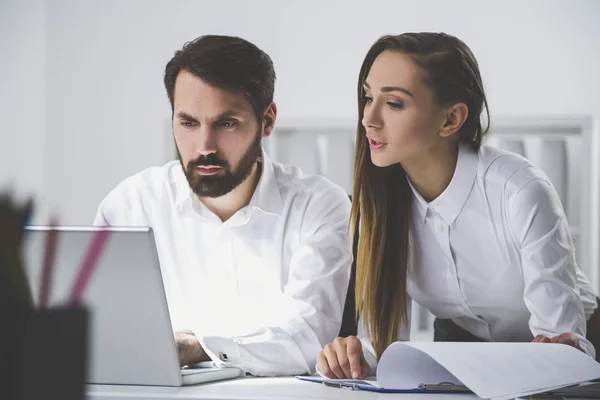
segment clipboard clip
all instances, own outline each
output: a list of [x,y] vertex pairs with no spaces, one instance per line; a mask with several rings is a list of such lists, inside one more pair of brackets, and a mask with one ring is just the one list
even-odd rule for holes
[[466,385],[458,385],[451,382],[441,382],[437,384],[420,384],[418,388],[421,390],[432,391],[469,391]]
[[356,384],[351,383],[347,382],[326,381],[321,382],[325,385],[325,386],[339,388],[349,390],[359,390]]

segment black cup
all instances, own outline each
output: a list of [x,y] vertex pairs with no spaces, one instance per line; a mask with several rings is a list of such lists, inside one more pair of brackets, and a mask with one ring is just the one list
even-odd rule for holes
[[[88,311],[84,308],[76,307],[74,308],[54,308],[19,314],[12,317],[12,327],[2,335],[2,346],[8,356],[3,366],[7,369],[9,379],[8,386],[8,397],[0,396],[2,398],[21,400],[53,399],[70,400],[84,400],[87,367],[88,327]],[[4,390],[0,389],[0,395]]]

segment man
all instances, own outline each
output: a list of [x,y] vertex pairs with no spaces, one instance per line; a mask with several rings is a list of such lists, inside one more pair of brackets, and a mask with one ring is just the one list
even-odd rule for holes
[[344,190],[322,177],[303,175],[299,169],[272,163],[262,150],[261,139],[271,135],[278,109],[273,101],[275,74],[270,57],[254,45],[240,38],[221,36],[203,36],[183,46],[166,66],[164,81],[172,109],[173,129],[179,160],[145,170],[121,182],[101,203],[95,221],[96,225],[129,226],[151,226],[154,232],[181,365],[212,360],[218,365],[238,367],[251,374],[265,376],[310,373],[314,368],[317,353],[338,334],[350,274],[351,256],[346,240],[350,203]]

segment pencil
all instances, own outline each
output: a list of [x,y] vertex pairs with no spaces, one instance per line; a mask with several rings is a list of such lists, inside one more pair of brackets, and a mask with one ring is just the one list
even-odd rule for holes
[[0,196],[0,235],[0,284],[10,300],[15,303],[15,308],[23,310],[32,310],[33,304],[30,288],[26,277],[21,255],[21,244],[24,228],[30,216],[32,209],[32,201],[30,200],[25,207],[19,207],[14,204],[9,196],[5,194]]
[[77,306],[81,303],[81,298],[89,282],[91,276],[95,268],[109,237],[110,231],[106,229],[100,229],[95,234],[89,245],[87,253],[80,267],[78,275],[71,291],[70,302],[71,306]]
[[57,244],[58,242],[58,231],[53,227],[59,226],[56,217],[52,217],[50,224],[51,228],[46,235],[45,248],[42,269],[42,274],[40,282],[39,307],[42,308],[47,308],[52,282],[52,275]]

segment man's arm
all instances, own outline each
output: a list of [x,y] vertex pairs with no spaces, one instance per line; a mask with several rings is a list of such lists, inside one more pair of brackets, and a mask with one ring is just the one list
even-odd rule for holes
[[276,324],[260,327],[247,335],[235,337],[203,336],[198,331],[194,332],[199,343],[207,354],[217,365],[238,367],[251,374],[261,376],[289,375],[309,373],[314,370],[317,353],[337,336],[340,328],[344,303],[350,274],[351,254],[346,237],[349,217],[350,204],[347,196],[342,189],[337,188],[309,201],[300,233],[300,244],[291,257],[288,280],[279,305],[281,312]]
[[117,185],[114,189],[109,192],[99,205],[93,223],[94,226],[130,226],[135,217],[139,220],[141,216],[139,212],[141,208],[137,196],[132,196],[133,193],[129,187],[129,182],[126,180]]
[[95,226],[109,226],[114,225],[114,221],[123,218],[123,214],[127,215],[126,208],[128,202],[123,182],[121,183],[110,192],[102,201],[98,207],[93,224]]

